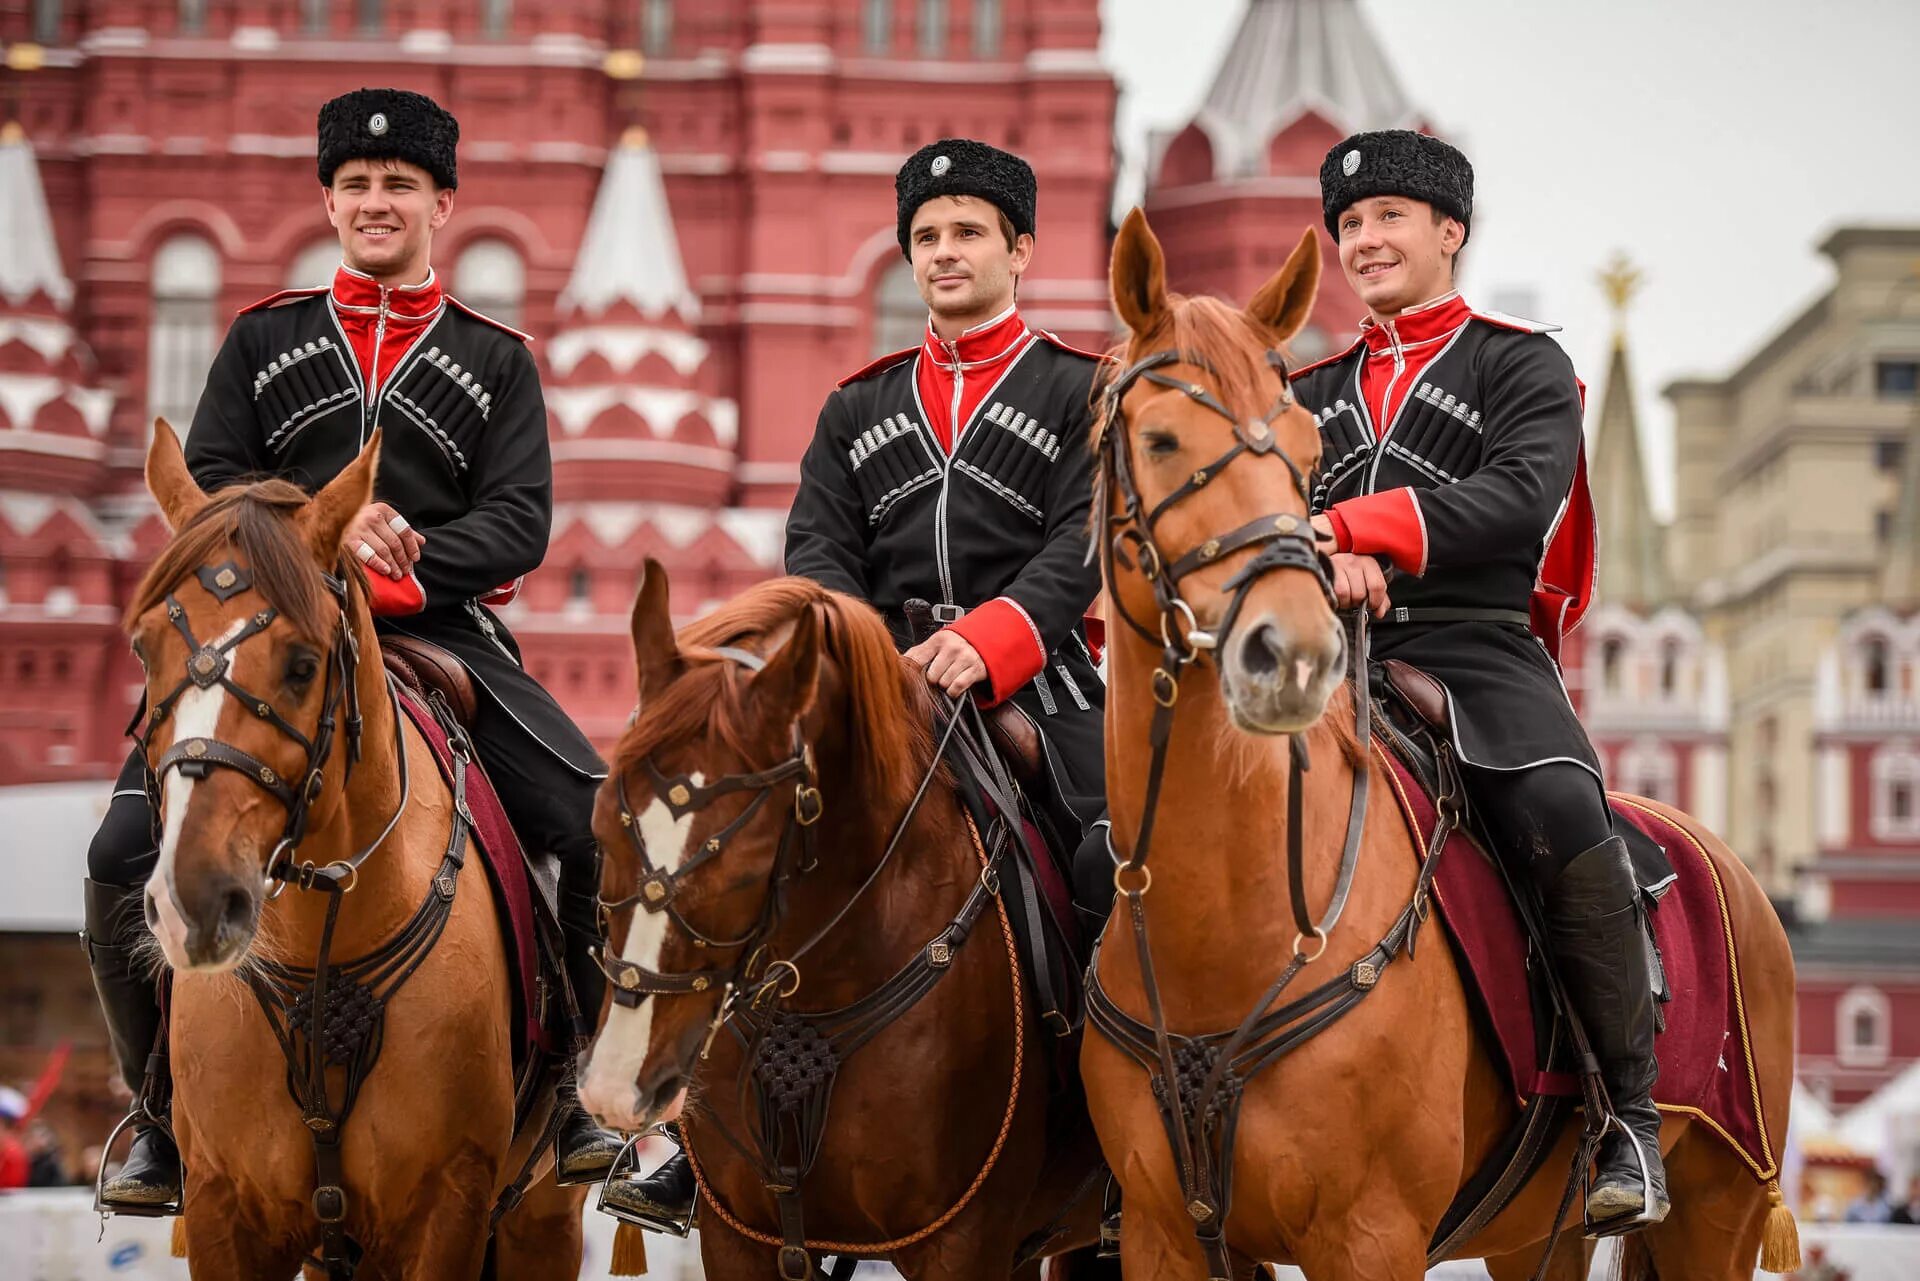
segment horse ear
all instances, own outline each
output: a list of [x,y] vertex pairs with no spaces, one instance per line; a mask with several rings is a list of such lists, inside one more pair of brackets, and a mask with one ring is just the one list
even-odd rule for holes
[[358,455],[316,494],[300,514],[310,549],[322,567],[331,572],[339,562],[341,537],[355,515],[372,502],[382,432],[377,427]]
[[162,417],[156,417],[145,467],[146,483],[172,530],[177,531],[206,505],[208,497],[193,478],[186,462],[181,444],[171,425]]
[[632,612],[631,629],[637,664],[639,698],[643,704],[650,690],[656,693],[666,680],[670,680],[680,659],[671,619],[668,576],[663,566],[654,558],[648,557],[644,563],[642,579]]
[[754,676],[751,687],[756,698],[765,699],[788,717],[797,716],[812,704],[817,687],[822,637],[822,625],[818,609],[807,607],[796,619],[788,639],[767,659],[764,667]]
[[1111,292],[1115,309],[1123,322],[1137,335],[1149,334],[1159,327],[1167,313],[1164,254],[1141,209],[1135,206],[1126,217],[1115,240],[1110,269]]
[[1319,236],[1314,228],[1308,227],[1285,263],[1260,289],[1246,308],[1246,314],[1258,324],[1274,333],[1278,342],[1284,343],[1298,333],[1310,315],[1316,298],[1322,263]]

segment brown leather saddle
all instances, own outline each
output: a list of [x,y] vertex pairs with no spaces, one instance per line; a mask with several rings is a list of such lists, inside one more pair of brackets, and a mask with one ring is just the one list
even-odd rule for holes
[[1009,700],[984,713],[984,719],[990,737],[1016,779],[1023,784],[1033,785],[1042,778],[1041,745],[1038,727]]
[[449,651],[417,637],[387,634],[381,636],[381,655],[385,667],[400,683],[424,702],[435,692],[441,695],[461,726],[471,728],[476,714],[477,699],[471,677],[464,665]]

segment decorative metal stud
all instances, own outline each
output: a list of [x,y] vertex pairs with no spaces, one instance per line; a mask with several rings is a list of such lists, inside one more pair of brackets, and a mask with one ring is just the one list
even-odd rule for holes
[[640,980],[637,972],[628,969],[621,971],[617,983],[622,988],[630,991],[638,988]]
[[278,780],[276,773],[269,767],[262,766],[258,772],[259,777],[262,782],[270,786],[275,784]]
[[691,799],[691,795],[687,787],[683,784],[676,784],[669,790],[668,797],[670,803],[676,806],[686,806]]
[[436,878],[435,883],[436,890],[444,900],[451,900],[455,893],[455,882],[452,873],[446,873]]
[[1292,534],[1298,527],[1298,519],[1289,513],[1279,516],[1274,525],[1282,534]]
[[935,940],[928,945],[928,960],[930,965],[941,968],[947,967],[951,960],[951,946],[946,940]]
[[718,837],[707,839],[704,845],[704,849],[710,853],[718,853],[721,848],[721,843]]
[[1364,960],[1355,963],[1352,974],[1352,981],[1355,987],[1364,990],[1370,989],[1377,983],[1379,976],[1378,967],[1374,964]]
[[1191,483],[1196,486],[1204,485],[1208,480],[1208,472],[1204,469],[1195,471],[1191,478]]
[[710,985],[710,980],[704,976],[698,976],[693,979],[691,985],[692,990],[696,992],[704,992]]
[[1248,435],[1251,440],[1257,442],[1262,442],[1268,439],[1270,435],[1270,430],[1266,422],[1254,421],[1248,425]]
[[1210,539],[1200,548],[1202,559],[1210,560],[1219,555],[1222,546],[1219,539]]
[[220,569],[215,576],[215,583],[222,588],[231,588],[238,578],[231,567]]
[[1196,1198],[1188,1203],[1187,1209],[1191,1217],[1198,1223],[1207,1223],[1214,1215],[1214,1208],[1207,1202],[1200,1198]]
[[631,827],[633,819],[632,813],[622,811],[619,816],[620,825],[624,828]]
[[203,757],[207,754],[208,748],[204,740],[195,739],[189,741],[185,746],[185,752],[187,756],[197,759]]
[[649,902],[658,903],[664,900],[668,894],[665,884],[657,879],[649,879],[642,887],[643,894]]
[[263,702],[256,704],[255,710],[258,717],[265,718],[269,717],[271,710],[268,704]]

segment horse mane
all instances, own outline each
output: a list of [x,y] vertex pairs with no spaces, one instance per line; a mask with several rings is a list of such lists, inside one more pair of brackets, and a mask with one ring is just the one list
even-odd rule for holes
[[[331,637],[337,606],[324,584],[309,543],[293,518],[312,498],[297,485],[278,478],[225,486],[181,527],[147,570],[123,615],[122,627],[130,631],[141,616],[160,603],[189,574],[230,551],[247,566],[254,587],[295,630],[313,642],[324,644]],[[333,569],[356,591],[364,591],[364,574],[343,559]]]
[[911,798],[932,752],[931,721],[915,711],[910,682],[915,675],[899,658],[889,629],[871,606],[803,578],[789,577],[760,582],[706,617],[679,630],[678,645],[687,669],[658,695],[647,698],[614,752],[616,768],[623,769],[661,743],[697,736],[715,738],[746,760],[764,733],[750,699],[751,673],[713,651],[768,637],[791,625],[807,609],[819,612],[824,654],[840,669],[847,689],[850,747],[863,804],[885,814],[902,810]]
[[[1202,361],[1211,371],[1208,379],[1214,395],[1240,420],[1265,418],[1271,409],[1270,380],[1273,372],[1265,354],[1277,346],[1273,335],[1241,309],[1212,296],[1167,293],[1168,318],[1149,335],[1125,337],[1107,351],[1096,385],[1096,393],[1126,370],[1131,349],[1137,345],[1144,351],[1175,350],[1187,361]],[[1097,452],[1107,424],[1104,415],[1091,442]]]

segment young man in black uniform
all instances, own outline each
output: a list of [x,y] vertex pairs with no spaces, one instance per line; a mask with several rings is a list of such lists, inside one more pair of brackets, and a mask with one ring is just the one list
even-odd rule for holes
[[[526,337],[445,296],[428,260],[432,234],[452,216],[458,122],[429,98],[400,90],[363,89],[329,101],[319,113],[318,165],[325,209],[341,240],[344,261],[330,286],[282,292],[242,311],[215,358],[184,449],[195,480],[207,492],[253,477],[277,475],[316,491],[357,455],[377,425],[385,428],[375,501],[351,521],[342,544],[366,567],[379,629],[422,637],[454,653],[483,692],[472,736],[519,836],[558,858],[568,973],[589,1035],[605,988],[596,962],[598,853],[589,822],[603,763],[557,704],[521,667],[516,644],[486,605],[507,601],[546,552],[551,512],[551,473],[544,402]],[[138,1091],[161,1018],[150,973],[133,958],[145,919],[140,899],[158,856],[139,750],[128,759],[89,855],[85,937],[110,1035],[128,1084]],[[123,1171],[104,1188],[107,1206],[164,1206],[180,1195],[179,1154],[159,1126],[140,1125]],[[567,1085],[559,1158],[563,1178],[581,1180],[602,1176],[619,1149],[618,1138],[592,1125]]]
[[[1370,312],[1352,348],[1293,375],[1298,395],[1321,421],[1325,453],[1314,496],[1316,527],[1332,556],[1341,605],[1368,605],[1381,621],[1373,643],[1375,658],[1402,658],[1445,684],[1471,802],[1504,852],[1525,862],[1545,906],[1557,963],[1603,1068],[1613,1107],[1628,1131],[1612,1130],[1603,1146],[1586,1208],[1590,1221],[1621,1226],[1660,1221],[1668,1211],[1655,1105],[1654,1007],[1636,885],[1625,842],[1614,831],[1596,755],[1566,696],[1555,662],[1559,641],[1592,599],[1595,538],[1583,462],[1581,389],[1568,359],[1543,326],[1473,310],[1453,287],[1454,262],[1471,229],[1473,173],[1464,155],[1436,138],[1402,130],[1353,136],[1329,151],[1321,171],[1325,224],[1337,240],[1344,274]],[[1381,562],[1399,572],[1389,585]]]
[[[1099,589],[1099,569],[1087,558],[1092,459],[1088,447],[1092,382],[1100,360],[1026,324],[1015,305],[1018,282],[1033,255],[1036,180],[1025,160],[978,141],[949,138],[926,146],[909,159],[896,176],[897,236],[931,316],[920,345],[882,357],[842,381],[828,397],[807,450],[787,527],[786,570],[869,602],[887,618],[903,648],[911,642],[903,605],[916,598],[931,603],[941,630],[905,650],[935,686],[991,706],[1012,700],[1040,729],[1056,812],[1067,811],[1075,828],[1085,827],[1104,808],[1103,682],[1080,626]],[[684,1222],[692,1207],[694,1184],[684,1156],[676,1155],[646,1180],[610,1190],[607,1195],[657,1218]]]

